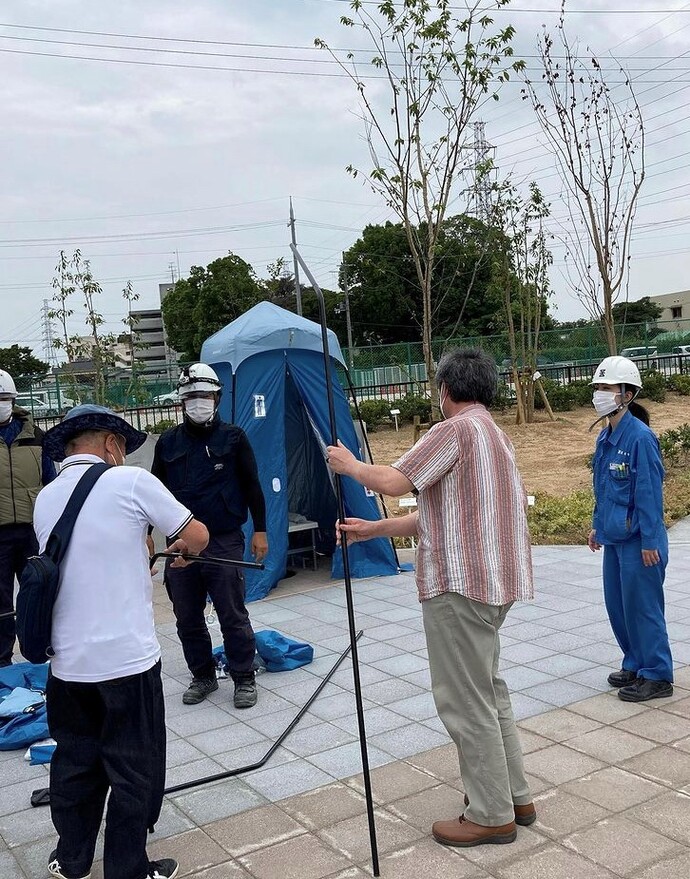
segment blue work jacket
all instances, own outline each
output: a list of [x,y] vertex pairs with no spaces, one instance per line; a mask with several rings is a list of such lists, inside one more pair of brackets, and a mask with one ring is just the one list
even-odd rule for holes
[[641,538],[641,548],[648,550],[661,549],[666,545],[667,539],[663,516],[663,487],[664,471],[658,439],[649,427],[626,411],[614,430],[609,425],[599,434],[592,463],[595,504],[593,520],[596,541],[604,545],[621,543],[634,538]]

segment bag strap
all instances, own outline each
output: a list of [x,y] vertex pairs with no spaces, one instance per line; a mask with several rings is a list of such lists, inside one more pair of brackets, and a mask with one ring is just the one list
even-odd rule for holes
[[111,469],[112,465],[103,462],[90,465],[76,485],[63,512],[54,527],[48,539],[45,551],[58,566],[64,557],[78,516],[85,501],[96,482],[106,470]]

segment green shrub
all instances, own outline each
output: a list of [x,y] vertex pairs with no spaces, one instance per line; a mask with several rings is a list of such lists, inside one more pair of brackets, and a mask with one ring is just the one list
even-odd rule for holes
[[565,497],[555,497],[539,491],[535,497],[535,505],[528,508],[528,519],[532,541],[536,543],[584,543],[590,530],[593,508],[593,493],[589,491],[576,491]]
[[639,395],[641,399],[645,398],[657,402],[664,402],[666,394],[665,379],[663,374],[655,370],[645,370],[641,372],[642,384],[643,385]]
[[576,406],[592,406],[593,391],[594,389],[588,380],[578,380],[569,383],[568,387],[573,396],[573,399]]
[[390,408],[398,408],[400,411],[399,421],[411,422],[414,416],[419,416],[421,422],[428,422],[431,414],[431,400],[421,395],[407,394],[406,396],[394,401],[390,404]]
[[668,467],[672,467],[687,464],[690,457],[690,425],[686,422],[678,427],[667,430],[663,432],[659,435],[659,441],[663,458],[665,463]]
[[155,434],[161,434],[170,428],[176,426],[176,422],[170,419],[163,419],[148,428],[148,433]]
[[359,410],[362,420],[366,423],[368,428],[376,427],[385,421],[390,422],[390,408],[399,408],[385,400],[364,400],[359,402]]
[[667,382],[667,386],[672,390],[684,396],[690,396],[690,375],[684,374],[679,374],[670,377]]
[[496,395],[493,403],[491,407],[492,410],[504,411],[515,403],[515,393],[514,388],[503,381],[499,381]]
[[[542,384],[552,410],[561,412],[573,409],[575,404],[573,392],[571,393],[569,385],[562,385],[553,379],[543,378]],[[545,405],[537,388],[535,388],[535,394],[534,401],[535,409],[544,409]]]

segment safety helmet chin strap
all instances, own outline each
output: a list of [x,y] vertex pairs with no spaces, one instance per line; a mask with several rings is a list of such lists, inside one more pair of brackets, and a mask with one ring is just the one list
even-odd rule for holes
[[626,386],[625,382],[620,384],[621,389],[620,393],[623,401],[619,406],[610,413],[599,416],[589,427],[588,432],[591,432],[596,425],[603,420],[617,414],[628,407],[637,397],[641,389],[637,388],[633,385],[634,393],[630,401],[625,402]]

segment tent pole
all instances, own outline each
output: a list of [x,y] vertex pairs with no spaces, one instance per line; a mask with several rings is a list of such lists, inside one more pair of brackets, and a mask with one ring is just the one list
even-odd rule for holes
[[[373,801],[360,677],[354,605],[346,534],[342,534],[342,547],[343,569],[352,659],[353,676],[360,745],[372,860],[373,875],[378,877],[380,873]],[[318,299],[322,339],[325,375],[331,436],[331,444],[337,445],[338,438],[333,393],[331,382],[332,373],[328,343],[328,336],[325,303],[322,291],[299,252],[295,244],[291,244],[291,250],[307,276]],[[334,474],[339,521],[345,520],[345,514],[341,478],[338,474]]]
[[[345,372],[356,415],[359,422],[369,459],[373,464],[373,457],[370,446],[367,433],[364,427],[354,387],[351,378],[349,370],[346,367]],[[392,537],[390,541],[398,570],[401,570],[400,562],[395,544]],[[381,502],[384,518],[389,518],[389,517],[383,496],[380,492],[378,496]]]

